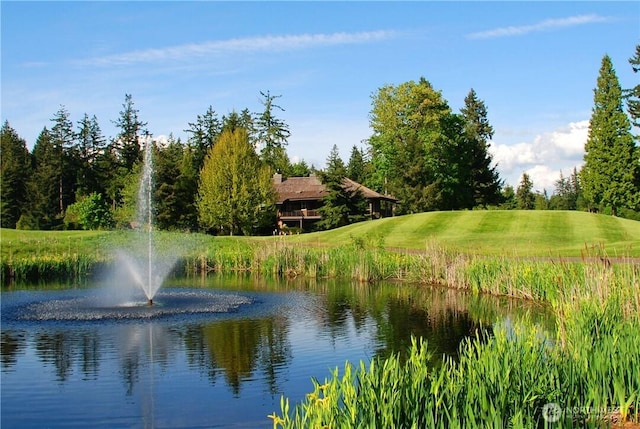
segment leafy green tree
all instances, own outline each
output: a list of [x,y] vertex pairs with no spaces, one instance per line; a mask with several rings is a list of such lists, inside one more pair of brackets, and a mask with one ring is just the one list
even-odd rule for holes
[[261,162],[249,140],[248,132],[243,128],[237,128],[233,131],[225,130],[207,156],[200,174],[197,203],[200,225],[207,230],[232,235],[240,234],[251,235],[266,228],[271,229],[275,221],[275,195],[270,168]]
[[533,190],[533,183],[527,173],[523,173],[522,177],[516,192],[517,209],[526,210],[533,210],[535,207],[535,195],[532,190]]
[[492,156],[488,151],[494,131],[488,120],[487,109],[483,101],[478,98],[476,93],[472,88],[464,100],[465,104],[461,110],[464,120],[464,135],[467,145],[467,150],[460,155],[467,155],[469,160],[468,170],[470,183],[468,185],[471,190],[473,201],[472,205],[485,207],[496,204],[501,200],[500,191],[502,183],[495,166],[492,166]]
[[584,164],[581,175],[584,194],[586,199],[592,208],[607,209],[615,216],[620,208],[635,209],[640,203],[640,192],[638,188],[638,175],[640,171],[640,155],[630,131],[631,126],[622,104],[622,90],[609,56],[605,55],[602,60],[601,66],[594,94],[594,105],[590,122],[588,138],[585,147]]
[[260,149],[260,158],[276,172],[288,175],[290,167],[290,161],[286,152],[287,140],[290,136],[289,126],[283,120],[276,117],[273,110],[285,111],[282,107],[274,103],[275,99],[282,96],[272,96],[269,91],[265,93],[261,91],[260,94],[263,98],[261,102],[265,109],[260,113],[256,114],[255,127],[257,141],[257,145]]
[[113,223],[108,203],[103,200],[102,194],[94,192],[86,196],[81,197],[77,202],[67,207],[65,218],[65,223],[68,227],[72,227],[76,225],[85,230],[109,229]]
[[31,156],[27,148],[25,140],[19,136],[6,120],[0,131],[0,226],[4,228],[15,228],[22,214],[27,211],[27,185],[31,172]]
[[387,85],[379,89],[373,97],[373,105],[370,117],[370,123],[373,133],[369,140],[373,172],[370,183],[373,188],[386,194],[393,194],[404,202],[399,208],[399,213],[407,213],[438,209],[442,202],[443,186],[455,185],[451,171],[458,166],[449,164],[452,136],[447,134],[453,130],[450,109],[440,92],[436,91],[429,82],[422,78],[418,82],[410,81],[397,86]]
[[323,206],[318,210],[322,216],[321,220],[317,222],[316,226],[320,229],[331,229],[366,219],[367,203],[360,190],[349,187],[345,181],[346,168],[339,154],[338,147],[334,145],[327,160],[327,168],[322,172],[320,172],[320,178],[327,190],[327,194],[323,199]]

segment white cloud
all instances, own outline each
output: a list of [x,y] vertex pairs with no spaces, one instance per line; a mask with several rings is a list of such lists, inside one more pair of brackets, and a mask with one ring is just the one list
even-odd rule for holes
[[162,62],[202,58],[209,56],[227,53],[250,52],[269,52],[286,51],[325,46],[345,45],[375,42],[395,37],[396,33],[392,31],[380,30],[376,31],[350,33],[342,32],[326,34],[309,34],[250,37],[211,41],[135,51],[86,59],[76,62],[81,65],[111,66],[126,65],[138,63]]
[[609,21],[609,18],[600,16],[595,14],[589,14],[587,15],[578,15],[564,18],[544,20],[534,24],[518,26],[509,26],[468,34],[468,37],[472,39],[481,39],[505,37],[520,36],[530,33],[587,24]]
[[571,123],[560,129],[538,135],[530,142],[523,142],[512,145],[501,144],[493,142],[490,151],[501,175],[507,184],[517,187],[523,172],[527,173],[532,180],[535,189],[541,191],[546,188],[550,194],[554,189],[554,183],[559,177],[561,171],[564,176],[570,175],[574,167],[581,167],[584,150],[584,145],[587,139],[589,126],[589,120]]

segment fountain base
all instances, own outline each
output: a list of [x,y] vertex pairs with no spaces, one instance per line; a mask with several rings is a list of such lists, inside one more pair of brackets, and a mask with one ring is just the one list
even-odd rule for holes
[[153,299],[148,299],[147,305],[149,306],[153,306]]

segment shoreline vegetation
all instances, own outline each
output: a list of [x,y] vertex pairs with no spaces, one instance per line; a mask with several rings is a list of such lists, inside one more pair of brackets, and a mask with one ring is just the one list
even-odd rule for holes
[[[178,235],[186,241],[179,269],[191,275],[238,272],[281,277],[349,277],[359,281],[396,280],[437,285],[536,301],[551,308],[555,318],[555,332],[543,336],[535,322],[525,320],[494,327],[494,335],[486,340],[470,339],[462,343],[458,359],[443,358],[442,365],[434,366],[428,343],[416,338],[405,360],[396,355],[386,359],[376,358],[370,362],[346,363],[343,368],[335,368],[324,381],[310,380],[310,394],[295,404],[283,396],[280,409],[269,416],[274,428],[307,427],[515,427],[640,427],[640,268],[637,251],[633,248],[640,226],[637,221],[625,224],[629,238],[616,232],[618,240],[598,240],[597,244],[546,255],[543,246],[530,241],[528,254],[513,251],[506,236],[493,243],[503,256],[489,252],[474,254],[445,246],[438,239],[422,240],[422,246],[396,246],[383,235],[384,228],[401,229],[402,224],[376,221],[324,233],[285,237],[241,238],[159,232],[159,243],[177,242]],[[78,280],[114,263],[108,252],[129,242],[131,232],[29,232],[2,230],[2,287],[12,277],[18,280],[61,276]],[[629,251],[607,255],[610,244],[624,240]],[[429,216],[418,216],[404,221],[421,222]]]

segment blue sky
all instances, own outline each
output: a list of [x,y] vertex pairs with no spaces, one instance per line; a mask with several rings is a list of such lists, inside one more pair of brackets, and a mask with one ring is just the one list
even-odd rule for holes
[[289,156],[323,168],[332,145],[337,144],[345,162],[353,145],[364,147],[362,141],[370,137],[369,118],[372,96],[381,86],[426,78],[442,94],[454,111],[458,111],[471,87],[485,103],[495,132],[491,149],[503,180],[515,186],[524,170],[530,174],[536,188],[550,191],[561,170],[567,176],[574,166],[581,166],[596,81],[603,55],[610,55],[622,86],[628,88],[639,82],[628,62],[640,40],[640,3],[636,2],[170,2],[4,2],[0,2],[2,46],[1,81],[1,115],[31,147],[44,126],[51,127],[51,119],[63,104],[76,122],[85,114],[96,115],[106,138],[117,134],[112,122],[117,119],[126,95],[130,93],[142,119],[154,136],[188,137],[183,130],[211,105],[220,116],[235,110],[261,111],[259,91],[270,91],[285,110],[277,115],[290,125]]

